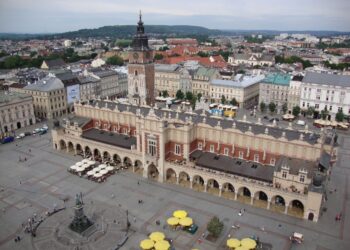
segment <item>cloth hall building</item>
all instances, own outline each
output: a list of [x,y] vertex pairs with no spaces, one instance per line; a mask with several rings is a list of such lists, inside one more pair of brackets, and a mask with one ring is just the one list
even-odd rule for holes
[[154,89],[148,90],[154,83],[154,65],[150,61],[150,52],[144,39],[142,22],[140,17],[137,36],[133,39],[142,39],[142,46],[136,41],[137,52],[130,51],[130,57],[137,53],[129,69],[129,88],[133,91],[130,97],[130,104],[107,100],[80,101],[74,104],[75,115],[56,122],[52,133],[53,148],[75,154],[79,154],[103,162],[113,162],[154,181],[168,182],[199,191],[278,212],[314,221],[318,220],[324,198],[323,173],[319,172],[319,164],[324,148],[324,133],[317,134],[306,131],[295,131],[290,128],[284,129],[273,126],[264,126],[261,122],[251,123],[245,120],[228,120],[212,116],[204,110],[192,111],[185,111],[165,109],[159,109],[156,105],[152,106],[154,96],[148,98],[147,93],[154,93]]

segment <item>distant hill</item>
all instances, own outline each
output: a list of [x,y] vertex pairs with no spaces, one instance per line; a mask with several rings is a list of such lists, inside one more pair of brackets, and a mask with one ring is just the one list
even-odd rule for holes
[[[79,37],[85,38],[88,37],[101,37],[120,38],[124,38],[131,37],[135,34],[136,30],[136,25],[117,25],[115,26],[104,26],[99,28],[93,29],[83,29],[76,31],[54,34],[46,36],[40,36],[43,38],[67,38],[71,39]],[[145,30],[147,34],[157,36],[198,36],[221,35],[228,32],[212,29],[210,29],[198,26],[180,25],[145,25]]]

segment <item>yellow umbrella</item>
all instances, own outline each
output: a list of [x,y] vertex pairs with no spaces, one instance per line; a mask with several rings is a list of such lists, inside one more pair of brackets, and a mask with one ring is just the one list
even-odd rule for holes
[[177,210],[173,212],[173,216],[180,219],[185,218],[187,216],[187,212],[184,210]]
[[249,249],[254,249],[256,246],[257,245],[255,240],[249,238],[245,238],[241,240],[241,245],[246,248]]
[[242,246],[238,246],[240,247],[235,248],[235,250],[250,250],[247,248]]
[[192,218],[188,217],[186,217],[181,219],[180,218],[179,224],[183,226],[190,226],[194,223],[193,222]]
[[149,237],[150,239],[156,242],[159,241],[163,240],[165,237],[164,233],[160,232],[152,232]]
[[172,226],[174,226],[178,224],[179,224],[179,219],[175,217],[171,217],[167,219],[167,223]]
[[140,243],[140,247],[145,250],[146,250],[150,249],[154,247],[154,243],[153,241],[149,239],[144,239],[146,240],[142,240]]
[[241,244],[241,243],[238,239],[232,238],[231,238],[227,240],[227,246],[231,248],[236,248],[240,246]]
[[168,241],[164,240],[159,240],[161,241],[156,242],[154,246],[156,250],[168,250],[170,247],[170,243]]

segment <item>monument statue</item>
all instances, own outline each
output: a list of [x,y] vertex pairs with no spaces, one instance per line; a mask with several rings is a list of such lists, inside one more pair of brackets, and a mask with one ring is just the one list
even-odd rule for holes
[[69,226],[70,229],[76,232],[81,234],[82,233],[91,226],[93,225],[93,222],[90,220],[88,218],[84,213],[83,206],[84,208],[84,205],[82,197],[82,193],[78,194],[76,194],[74,210],[74,217],[72,221]]

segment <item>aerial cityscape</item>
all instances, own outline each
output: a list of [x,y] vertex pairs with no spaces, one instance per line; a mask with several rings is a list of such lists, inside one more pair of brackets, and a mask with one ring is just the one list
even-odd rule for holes
[[299,0],[287,2],[272,0],[165,1],[149,0],[114,1],[110,0],[43,1],[3,0],[0,7],[0,249],[41,250],[53,249],[90,250],[100,249],[151,250],[345,250],[350,249],[350,163],[350,3],[344,0],[326,1]]

